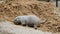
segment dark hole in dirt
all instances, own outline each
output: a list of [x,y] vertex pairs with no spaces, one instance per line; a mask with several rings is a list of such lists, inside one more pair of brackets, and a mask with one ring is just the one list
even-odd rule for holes
[[10,5],[11,5],[11,3],[7,4]]
[[56,24],[52,24],[52,26],[58,26]]
[[57,31],[60,32],[60,27],[57,27]]
[[60,29],[60,27],[57,27],[57,29]]
[[41,26],[36,26],[39,28]]

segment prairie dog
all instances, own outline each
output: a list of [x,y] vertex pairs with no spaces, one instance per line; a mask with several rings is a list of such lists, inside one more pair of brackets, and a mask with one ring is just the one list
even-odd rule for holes
[[18,16],[14,19],[14,23],[18,25],[22,24],[23,25],[24,24],[29,26],[33,26],[36,27],[37,26],[42,22],[40,18],[35,15],[25,15],[23,16]]

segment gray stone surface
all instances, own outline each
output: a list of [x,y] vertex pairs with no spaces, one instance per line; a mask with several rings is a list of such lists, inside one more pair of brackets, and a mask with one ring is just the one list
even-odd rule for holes
[[10,24],[10,22],[7,22],[4,21],[0,22],[0,34],[53,34],[49,32],[45,32],[38,30],[36,30],[32,28],[20,26]]
[[[54,3],[52,4],[56,6],[56,2],[55,1],[51,3]],[[58,7],[60,7],[60,1],[58,1]]]

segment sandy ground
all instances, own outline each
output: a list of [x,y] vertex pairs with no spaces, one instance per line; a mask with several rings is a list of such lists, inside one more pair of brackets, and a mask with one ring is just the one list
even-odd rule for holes
[[[47,21],[42,24],[40,24],[40,30],[43,31],[56,32],[60,32],[60,15],[59,17],[60,14],[59,13],[60,11],[57,9],[56,8],[53,4],[49,2],[45,2],[35,1],[31,1],[27,0],[29,1],[26,1],[22,0],[24,1],[20,0],[8,0],[6,1],[1,1],[0,4],[0,20],[6,20],[11,22],[16,16],[25,15],[33,14],[39,17],[43,20],[47,19]],[[19,29],[18,27],[17,29]],[[13,23],[13,22],[12,21],[12,23]],[[9,28],[8,27],[8,29],[9,29]],[[13,28],[13,30],[14,30],[14,29]],[[36,29],[36,31],[37,31],[37,30]]]
[[[44,32],[40,30],[36,30],[32,28],[21,26],[16,25],[12,25],[10,22],[6,21],[0,21],[0,34],[54,34],[50,32]],[[58,33],[53,33],[56,34]]]

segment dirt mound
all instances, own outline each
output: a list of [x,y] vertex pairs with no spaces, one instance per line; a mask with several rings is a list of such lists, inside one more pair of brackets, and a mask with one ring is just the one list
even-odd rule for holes
[[[32,2],[31,1],[25,2],[22,1],[20,2],[20,1],[11,1],[7,3],[5,2],[5,3],[2,3],[0,4],[0,15],[4,19],[10,20],[19,15],[28,15],[28,14],[35,14],[36,15],[39,16],[39,17],[42,16],[42,17],[45,17],[46,16],[45,11],[47,13],[47,12],[52,12],[54,8],[53,7],[51,3],[47,3],[47,2],[32,1]],[[49,13],[48,14],[49,14]],[[10,18],[10,19],[9,19]]]
[[[40,29],[43,30],[44,30],[47,31],[45,30],[50,31],[55,31],[53,32],[58,31],[60,32],[59,29],[60,27],[58,27],[58,28],[56,27],[60,25],[60,20],[59,22],[60,18],[60,17],[55,14],[54,11],[54,6],[50,3],[46,2],[34,1],[26,1],[16,0],[14,1],[5,1],[1,3],[0,4],[0,20],[4,19],[2,20],[12,21],[14,17],[22,15],[34,14],[41,18],[43,20],[47,19],[47,20],[43,25],[42,23]],[[57,29],[58,29],[58,30],[57,31]]]

